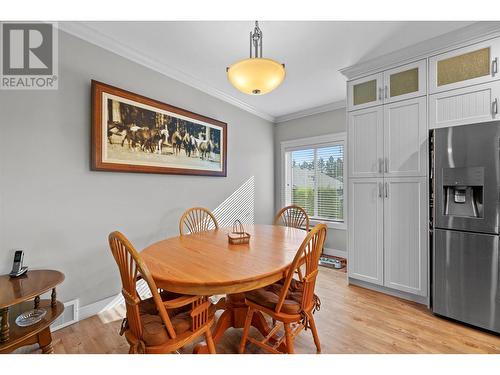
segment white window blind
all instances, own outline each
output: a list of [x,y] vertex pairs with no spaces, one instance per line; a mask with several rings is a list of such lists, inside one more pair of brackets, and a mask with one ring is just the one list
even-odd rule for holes
[[284,195],[286,204],[294,204],[303,207],[310,217],[322,220],[344,222],[344,142],[340,141],[331,144],[296,148],[292,150],[285,150],[285,187]]

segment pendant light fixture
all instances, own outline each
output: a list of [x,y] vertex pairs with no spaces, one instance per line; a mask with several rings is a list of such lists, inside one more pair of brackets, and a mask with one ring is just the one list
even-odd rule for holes
[[226,68],[228,79],[234,87],[244,93],[252,95],[262,95],[270,92],[279,86],[283,81],[285,77],[285,65],[274,60],[262,57],[262,40],[263,34],[256,20],[254,30],[250,32],[250,58],[239,61]]

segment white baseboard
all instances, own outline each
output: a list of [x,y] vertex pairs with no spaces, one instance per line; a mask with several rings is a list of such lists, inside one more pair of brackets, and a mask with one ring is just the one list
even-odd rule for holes
[[389,288],[382,286],[369,283],[361,280],[357,280],[350,277],[348,277],[348,281],[349,285],[354,285],[389,295],[407,300],[429,306],[428,305],[429,300],[428,297],[416,295],[409,293]]
[[340,250],[328,248],[325,247],[323,250],[324,253],[328,255],[335,256],[347,259],[347,251]]
[[[90,304],[84,306],[80,308],[79,313],[79,320],[82,320],[110,309],[124,303],[123,295],[120,292],[119,294],[108,297]],[[141,299],[152,297],[148,286],[143,280],[139,280],[136,285],[136,289]]]
[[87,305],[83,306],[79,309],[78,320],[83,320],[99,313],[107,310],[120,303],[120,301],[123,297],[119,294],[120,295],[111,296],[95,302]]

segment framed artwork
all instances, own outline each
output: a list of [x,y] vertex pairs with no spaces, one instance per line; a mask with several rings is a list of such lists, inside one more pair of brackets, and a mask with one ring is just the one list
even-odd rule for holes
[[177,107],[99,82],[92,80],[92,170],[111,171],[216,176],[226,177],[227,173],[227,124]]

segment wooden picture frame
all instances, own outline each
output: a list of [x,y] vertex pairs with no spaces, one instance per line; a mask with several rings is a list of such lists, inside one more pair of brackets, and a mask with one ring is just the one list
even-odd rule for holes
[[92,102],[92,141],[91,169],[98,171],[131,172],[210,176],[227,177],[227,124],[223,122],[201,115],[97,81],[91,81]]

